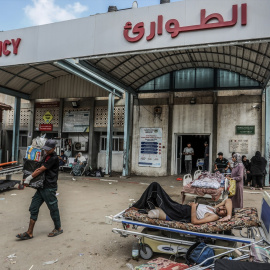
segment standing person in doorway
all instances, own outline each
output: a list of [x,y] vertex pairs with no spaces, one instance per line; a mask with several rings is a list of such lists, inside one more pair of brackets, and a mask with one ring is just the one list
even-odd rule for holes
[[194,155],[194,150],[191,146],[191,143],[188,143],[186,148],[184,148],[183,155],[185,155],[185,167],[186,173],[191,174],[192,170],[192,155]]
[[256,183],[259,190],[262,190],[263,186],[263,177],[265,173],[265,170],[267,163],[266,159],[263,157],[261,157],[261,153],[258,151],[256,151],[255,156],[254,155],[251,159],[251,166],[250,168],[252,176],[252,185],[251,189],[255,189]]
[[250,171],[250,166],[251,166],[250,162],[244,154],[242,157],[242,161],[245,168],[245,176],[246,174],[245,178],[246,178],[244,182],[246,182],[246,183],[249,188],[251,183],[252,177]]
[[42,162],[42,166],[36,170],[24,180],[24,185],[28,186],[31,180],[36,177],[43,172],[45,172],[45,179],[44,183],[43,188],[38,188],[32,200],[29,210],[31,215],[30,218],[29,228],[26,232],[19,234],[16,237],[22,240],[27,240],[33,238],[33,232],[35,224],[37,220],[40,207],[45,202],[50,211],[51,217],[54,223],[54,228],[48,235],[48,237],[53,237],[63,233],[61,226],[60,216],[58,206],[58,201],[56,196],[58,175],[59,167],[59,162],[58,157],[55,151],[56,142],[53,140],[47,140],[43,148],[45,151],[45,156]]
[[208,171],[209,169],[209,149],[208,142],[205,142],[204,144],[205,148],[204,155],[204,160],[203,171]]

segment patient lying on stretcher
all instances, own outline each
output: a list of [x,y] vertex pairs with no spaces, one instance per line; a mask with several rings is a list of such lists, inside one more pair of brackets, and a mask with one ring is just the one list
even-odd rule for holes
[[132,206],[133,208],[149,210],[148,215],[151,218],[157,218],[165,220],[171,220],[191,223],[197,225],[217,221],[229,221],[232,216],[232,201],[228,199],[213,207],[207,205],[194,203],[190,203],[189,205],[183,205],[173,201],[160,185],[156,182],[152,182],[148,187],[142,195],[140,199]]

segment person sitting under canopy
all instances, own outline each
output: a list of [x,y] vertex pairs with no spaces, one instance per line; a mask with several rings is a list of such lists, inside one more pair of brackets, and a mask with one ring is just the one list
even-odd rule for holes
[[153,210],[157,208],[159,211],[159,215],[155,217],[166,220],[171,220],[190,223],[198,225],[210,222],[218,221],[229,221],[232,216],[232,203],[231,199],[227,199],[222,202],[216,206],[212,207],[208,205],[195,203],[193,202],[187,205],[180,204],[172,200],[170,197],[160,185],[159,183],[153,181],[147,188],[139,200],[132,205],[132,208],[150,210],[148,213],[148,216],[154,218],[155,212]]

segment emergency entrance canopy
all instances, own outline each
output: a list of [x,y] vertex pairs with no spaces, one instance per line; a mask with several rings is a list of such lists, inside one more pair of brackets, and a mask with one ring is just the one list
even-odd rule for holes
[[243,1],[227,0],[204,0],[187,0],[167,4],[135,9],[130,9],[91,16],[85,18],[15,30],[0,33],[0,66],[5,66],[44,62],[70,58],[84,58],[116,55],[130,52],[137,53],[144,51],[195,46],[209,44],[213,45],[219,43],[225,43],[232,46],[235,42],[249,42],[256,40],[263,40],[270,37],[269,20],[270,0],[247,0]]

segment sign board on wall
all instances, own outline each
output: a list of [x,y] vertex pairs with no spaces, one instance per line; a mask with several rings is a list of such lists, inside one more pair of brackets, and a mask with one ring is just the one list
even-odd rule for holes
[[53,117],[51,113],[48,111],[43,115],[43,119],[46,124],[48,124],[52,121]]
[[162,128],[141,128],[140,131],[140,143],[139,162],[139,166],[156,167],[161,167],[161,160],[162,138]]
[[229,143],[229,146],[230,150],[229,150],[232,154],[232,152],[241,153],[248,153],[248,145],[249,143],[247,139],[245,140],[239,140],[231,139]]
[[39,127],[39,131],[53,131],[53,125],[51,124],[40,124]]
[[66,112],[63,119],[63,132],[89,132],[89,126],[90,112],[88,111],[69,111],[71,112]]
[[235,128],[236,130],[235,132],[238,136],[238,134],[241,135],[254,135],[255,133],[255,127],[254,125],[252,126],[237,125]]

